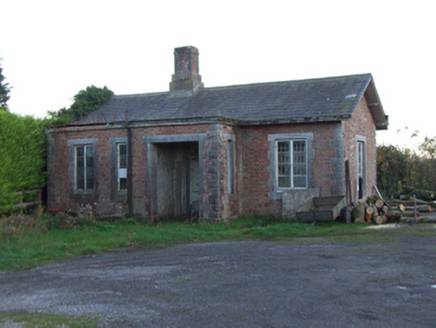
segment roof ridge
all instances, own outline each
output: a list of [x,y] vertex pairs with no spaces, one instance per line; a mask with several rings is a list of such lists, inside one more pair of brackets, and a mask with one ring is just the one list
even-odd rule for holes
[[316,81],[324,81],[343,78],[369,77],[373,78],[371,73],[362,73],[360,74],[342,75],[327,77],[299,79],[293,80],[272,81],[270,82],[260,82],[241,84],[228,85],[224,86],[218,86],[205,88],[202,90],[219,89],[231,88],[242,87],[248,87],[261,86],[277,84],[282,84],[293,83],[297,82],[300,83],[304,83]]
[[[204,91],[208,91],[221,90],[231,88],[233,89],[238,88],[243,88],[261,86],[293,83],[304,83],[318,81],[326,81],[330,80],[348,78],[363,77],[367,76],[372,78],[372,73],[361,73],[363,74],[342,75],[330,77],[313,78],[305,79],[288,80],[278,81],[264,82],[260,82],[241,84],[228,85],[222,86],[207,87],[197,90],[200,92]],[[130,94],[114,95],[115,97],[120,98],[143,97],[164,95],[165,96],[171,93],[170,91],[162,91],[160,92],[150,92]]]
[[128,94],[116,95],[115,93],[114,97],[119,98],[128,98],[139,97],[143,97],[153,95],[166,95],[170,92],[166,91],[161,91],[163,92],[150,92],[142,93]]

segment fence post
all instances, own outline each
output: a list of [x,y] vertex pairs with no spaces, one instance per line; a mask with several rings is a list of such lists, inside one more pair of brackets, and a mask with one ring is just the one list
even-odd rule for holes
[[20,214],[23,214],[23,209],[21,208],[33,205],[37,205],[41,203],[42,201],[42,190],[40,189],[36,189],[34,190],[24,191],[24,193],[29,194],[37,192],[37,199],[38,200],[25,203],[23,201],[23,191],[19,191],[15,193],[19,195],[19,203],[12,206],[15,207],[21,207]]

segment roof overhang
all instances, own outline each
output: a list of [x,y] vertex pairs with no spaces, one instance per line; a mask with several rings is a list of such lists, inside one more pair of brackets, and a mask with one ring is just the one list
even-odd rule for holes
[[385,113],[377,91],[373,78],[372,77],[365,91],[364,95],[367,101],[367,104],[372,116],[377,130],[387,130],[389,124],[388,117]]
[[145,127],[157,126],[176,125],[209,124],[226,124],[243,126],[266,125],[289,124],[302,124],[335,122],[339,122],[351,118],[351,115],[328,115],[313,117],[300,117],[288,119],[251,120],[237,120],[221,116],[207,117],[209,118],[197,117],[186,119],[173,119],[155,120],[133,121],[125,122],[125,121],[95,124],[72,124],[54,127],[51,128],[49,132],[59,132],[59,127],[63,131],[98,130],[108,128]]

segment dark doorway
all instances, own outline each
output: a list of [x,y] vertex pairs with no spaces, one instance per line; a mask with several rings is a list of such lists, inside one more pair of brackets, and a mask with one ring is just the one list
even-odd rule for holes
[[158,215],[160,218],[167,217],[179,217],[186,218],[198,215],[200,187],[199,180],[199,167],[198,142],[175,142],[173,143],[167,143],[157,144],[157,175],[156,179],[157,185],[157,199]]

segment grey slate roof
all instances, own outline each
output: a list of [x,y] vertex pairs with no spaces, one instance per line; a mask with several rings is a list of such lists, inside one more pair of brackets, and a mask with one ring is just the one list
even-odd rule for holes
[[114,96],[100,108],[75,123],[79,125],[98,124],[115,124],[125,122],[127,110],[129,122],[178,121],[203,120],[221,118],[236,121],[240,124],[253,124],[293,122],[337,121],[349,118],[364,94],[370,98],[368,102],[372,105],[371,111],[376,122],[377,128],[382,129],[387,127],[387,117],[383,111],[371,74],[356,75],[326,78],[229,86],[199,89],[195,94],[190,94],[178,92],[168,92]]

